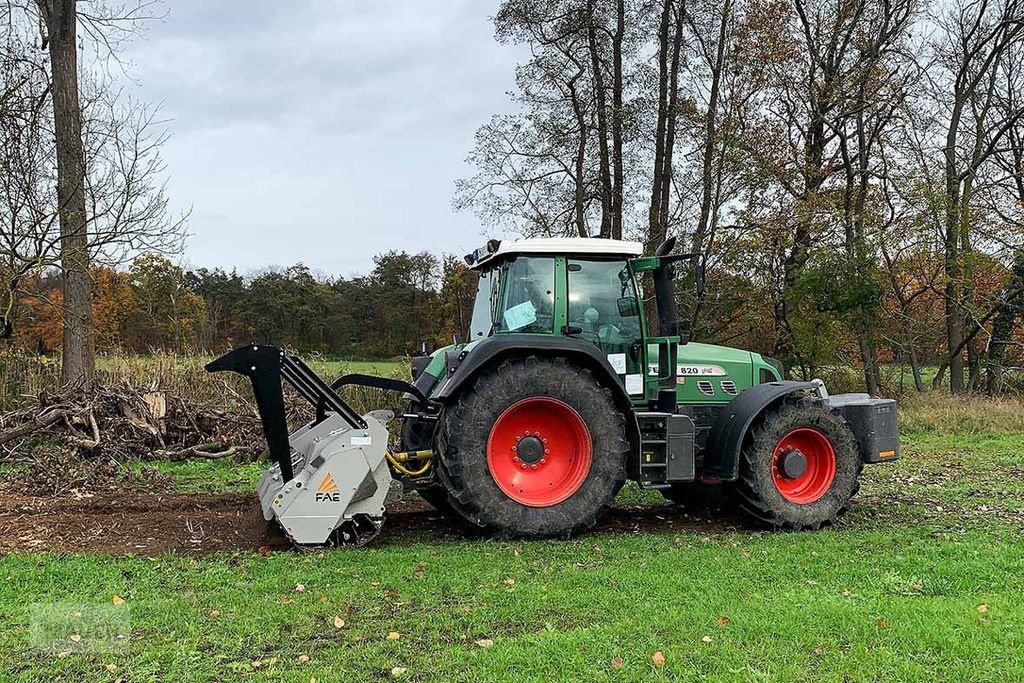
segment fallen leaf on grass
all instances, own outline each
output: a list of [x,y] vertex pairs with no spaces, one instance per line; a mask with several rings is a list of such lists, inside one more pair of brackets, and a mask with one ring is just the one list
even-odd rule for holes
[[521,556],[523,552],[523,551],[522,547],[516,547],[514,550],[514,555],[517,556]]
[[911,587],[913,591],[919,591],[923,590],[923,588],[922,584],[918,583],[914,583]]
[[717,622],[720,626],[724,626],[728,625],[732,622],[729,617],[724,615],[718,616]]
[[619,669],[623,666],[624,662],[621,656],[615,656],[611,661],[611,666],[615,669]]
[[494,645],[494,640],[484,638],[486,639],[480,639],[473,642],[477,645],[483,648],[488,648]]
[[120,606],[124,604],[125,600],[118,595],[116,593],[112,598],[112,603],[116,606]]
[[883,618],[876,619],[876,627],[880,629],[885,629],[889,627],[887,620]]
[[259,547],[257,551],[259,555],[264,556],[265,556],[269,553],[270,549],[271,548],[267,545],[263,545]]
[[983,603],[978,605],[977,605],[976,609],[978,613],[983,613],[981,614],[987,613],[989,609],[987,604]]
[[504,578],[503,583],[506,585],[513,586],[515,583],[515,579],[510,577],[505,579]]
[[335,616],[333,620],[334,627],[337,629],[341,629],[345,625],[345,621],[339,617]]
[[298,662],[300,663],[307,663],[310,659],[311,658],[307,655],[303,654],[298,656]]
[[296,592],[303,592],[306,590],[306,586],[303,584],[299,583],[294,586],[293,591]]
[[666,660],[665,656],[661,650],[654,652],[651,658],[653,663],[657,666],[663,666]]
[[69,636],[70,640],[77,643],[81,641],[82,639],[81,635],[77,634],[73,634]]
[[394,677],[399,677],[405,674],[407,670],[405,667],[393,667],[390,674]]
[[111,663],[105,665],[106,670],[112,673],[116,672],[118,668],[115,664]]
[[221,611],[216,609],[209,611],[208,616],[209,616],[213,618],[219,617],[221,615]]
[[704,635],[701,640],[705,643],[707,644],[713,642],[713,638],[708,635]]
[[387,634],[386,639],[389,640],[396,640],[400,639],[401,635],[397,632],[393,631]]
[[414,576],[419,579],[421,579],[425,577],[425,572],[422,570],[418,570],[414,572]]

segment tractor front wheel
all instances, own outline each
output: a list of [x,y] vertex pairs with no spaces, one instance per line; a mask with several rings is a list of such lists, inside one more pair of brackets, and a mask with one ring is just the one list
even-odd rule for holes
[[591,526],[611,504],[626,479],[625,463],[628,449],[625,420],[611,393],[588,370],[570,365],[564,358],[532,357],[505,361],[479,377],[442,415],[440,446],[435,462],[454,507],[469,521],[505,536],[564,537]]
[[765,414],[753,431],[742,453],[740,477],[735,487],[743,510],[764,525],[776,528],[814,529],[833,522],[845,512],[858,489],[862,464],[853,433],[842,418],[828,411],[824,406],[807,401],[785,403]]

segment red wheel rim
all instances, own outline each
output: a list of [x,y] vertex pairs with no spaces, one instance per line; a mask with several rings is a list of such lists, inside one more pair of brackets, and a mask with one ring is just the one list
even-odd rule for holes
[[[808,504],[817,501],[827,493],[835,479],[836,469],[836,458],[834,448],[824,433],[812,428],[797,428],[782,438],[774,452],[772,459],[772,475],[776,488],[786,500],[799,504]],[[788,474],[784,459],[802,456],[806,466],[802,473],[795,476],[791,470]]]
[[563,402],[548,397],[533,397],[516,402],[500,415],[491,430],[487,445],[487,460],[491,475],[498,487],[510,498],[522,504],[533,507],[553,506],[571,497],[580,487],[586,479],[592,463],[592,446],[590,434],[580,414]]

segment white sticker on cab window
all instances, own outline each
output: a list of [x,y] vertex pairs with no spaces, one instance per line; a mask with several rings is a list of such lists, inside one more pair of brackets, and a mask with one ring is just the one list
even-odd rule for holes
[[511,331],[515,331],[533,323],[537,320],[536,309],[532,301],[527,301],[509,308],[505,311],[503,316],[506,329]]
[[624,374],[627,372],[626,363],[626,357],[625,353],[614,353],[607,355],[609,363],[613,369],[617,374]]
[[643,378],[642,374],[628,374],[625,378],[625,388],[627,393],[631,395],[639,394],[643,394]]

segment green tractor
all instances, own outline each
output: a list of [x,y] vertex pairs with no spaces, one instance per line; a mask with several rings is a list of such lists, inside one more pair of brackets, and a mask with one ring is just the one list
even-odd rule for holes
[[[690,341],[688,321],[681,324],[676,313],[675,271],[689,264],[698,292],[703,286],[702,258],[694,254],[673,254],[672,239],[648,257],[639,243],[600,239],[531,239],[491,242],[465,258],[480,277],[468,338],[413,360],[412,383],[350,374],[327,386],[298,361],[270,347],[243,347],[211,363],[209,370],[234,370],[252,377],[275,463],[261,481],[260,494],[267,520],[277,517],[296,542],[366,542],[380,531],[387,502],[411,488],[436,507],[501,536],[566,537],[587,529],[609,508],[627,479],[679,503],[698,497],[705,486],[725,487],[751,519],[772,528],[814,529],[837,519],[848,508],[864,464],[897,460],[899,452],[895,402],[859,394],[829,395],[822,381],[785,381],[780,364],[757,353]],[[352,383],[405,392],[405,410],[357,416],[335,392]],[[277,404],[282,377],[317,407],[317,419],[288,436]],[[387,448],[380,424],[400,418],[401,448]],[[640,293],[642,281],[652,282],[657,315],[649,316]],[[304,528],[315,518],[316,532]]]

